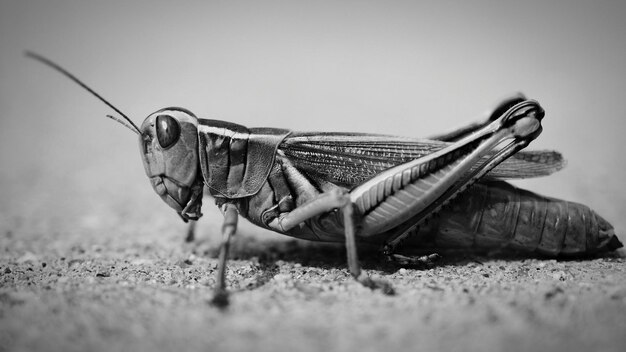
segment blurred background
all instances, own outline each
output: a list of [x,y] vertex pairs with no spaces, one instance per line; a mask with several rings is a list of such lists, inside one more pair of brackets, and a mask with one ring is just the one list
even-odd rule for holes
[[[515,183],[540,193],[587,204],[614,224],[620,234],[626,229],[626,198],[622,180],[626,178],[624,146],[626,107],[623,103],[626,90],[626,1],[474,1],[470,2],[374,1],[48,1],[0,0],[0,222],[7,233],[34,221],[41,231],[110,227],[106,214],[138,222],[165,222],[183,226],[176,214],[157,198],[146,179],[138,152],[136,136],[104,116],[114,112],[67,79],[22,55],[24,50],[33,50],[55,60],[78,76],[140,124],[149,113],[166,106],[184,106],[200,117],[226,120],[249,126],[281,127],[296,130],[370,132],[421,137],[445,131],[474,120],[501,97],[520,90],[541,103],[547,112],[543,134],[531,146],[535,149],[557,149],[569,160],[567,168],[551,177]],[[217,214],[207,203],[203,212]]]

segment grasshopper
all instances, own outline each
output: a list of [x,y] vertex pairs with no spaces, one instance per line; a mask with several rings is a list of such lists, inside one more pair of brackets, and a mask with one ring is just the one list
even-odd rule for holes
[[544,111],[538,102],[517,94],[505,99],[494,107],[486,120],[448,133],[424,139],[357,133],[306,133],[277,128],[250,128],[230,122],[198,118],[186,109],[175,107],[161,109],[151,114],[138,126],[118,109],[65,69],[38,54],[25,53],[30,57],[58,71],[84,88],[124,118],[107,115],[139,135],[139,145],[145,171],[156,193],[186,221],[192,220],[189,233],[193,238],[193,225],[201,216],[202,197],[206,193],[212,197],[224,216],[217,281],[213,303],[227,305],[225,273],[230,240],[235,233],[240,216],[263,228],[297,238],[315,241],[345,242],[349,272],[361,284],[391,294],[394,290],[386,280],[370,277],[360,268],[357,252],[357,242],[380,244],[385,257],[404,265],[430,265],[437,255],[407,256],[396,252],[400,244],[429,251],[451,248],[478,250],[510,249],[549,256],[590,254],[614,250],[622,246],[609,223],[585,205],[546,197],[514,187],[501,179],[533,177],[548,175],[563,168],[563,157],[555,151],[521,151],[541,133]]

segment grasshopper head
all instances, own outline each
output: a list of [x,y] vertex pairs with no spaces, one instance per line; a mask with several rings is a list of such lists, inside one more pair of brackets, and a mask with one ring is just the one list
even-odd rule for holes
[[202,176],[198,175],[199,165],[198,153],[197,118],[190,112],[181,108],[166,108],[158,111],[148,116],[139,129],[129,117],[71,73],[54,62],[38,54],[31,52],[26,52],[26,56],[42,63],[55,70],[76,83],[118,113],[123,119],[111,115],[107,116],[120,123],[133,132],[138,134],[144,167],[154,189],[168,205],[176,210],[184,220],[199,218],[202,198]]
[[165,108],[153,113],[146,118],[139,129],[140,134],[139,141],[145,171],[155,191],[168,205],[174,209],[185,219],[197,219],[200,215],[199,208],[202,196],[202,190],[200,186],[198,196],[197,177],[199,166],[198,153],[197,118],[190,112],[181,108]]

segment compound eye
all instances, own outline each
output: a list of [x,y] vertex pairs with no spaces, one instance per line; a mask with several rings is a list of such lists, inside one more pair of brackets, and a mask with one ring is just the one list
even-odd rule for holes
[[156,131],[157,139],[161,147],[165,149],[171,146],[176,143],[180,136],[181,130],[179,123],[172,117],[168,115],[159,115],[156,119]]

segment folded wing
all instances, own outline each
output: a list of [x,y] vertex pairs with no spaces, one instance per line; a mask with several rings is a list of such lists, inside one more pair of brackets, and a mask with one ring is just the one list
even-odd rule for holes
[[[360,184],[382,171],[393,166],[413,160],[442,149],[450,143],[441,141],[380,135],[347,133],[293,133],[280,144],[279,149],[293,164],[297,168],[316,179],[336,183],[347,187],[351,187]],[[504,161],[489,173],[488,177],[501,179],[528,178],[549,175],[565,167],[565,161],[560,153],[553,151],[521,151]]]

